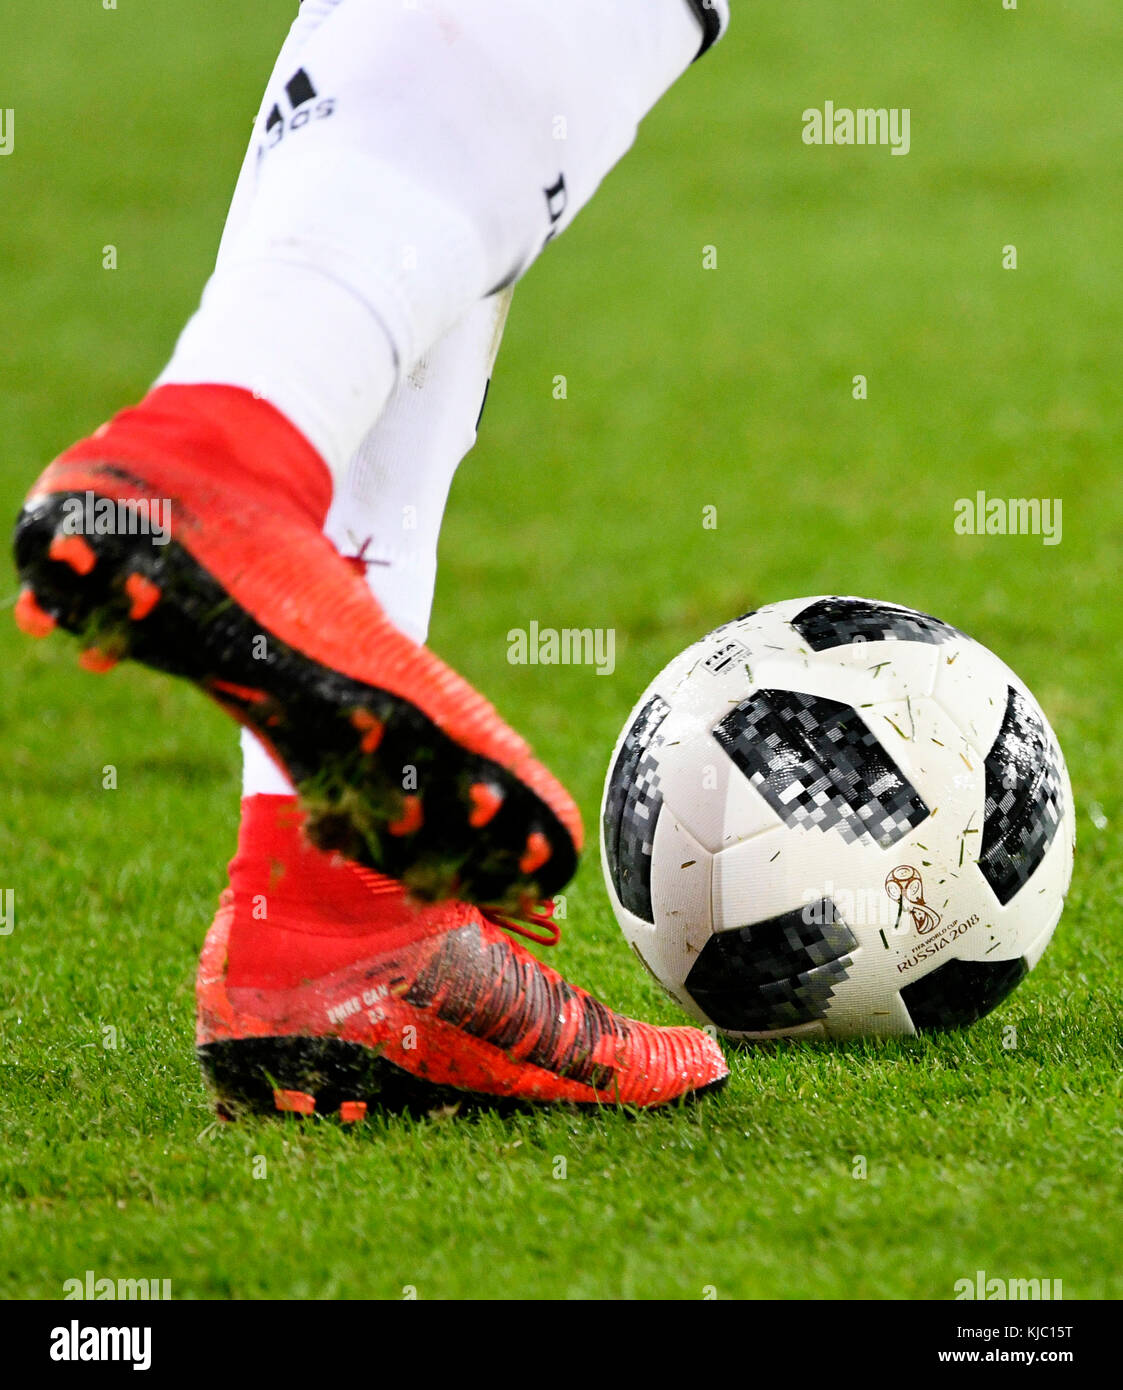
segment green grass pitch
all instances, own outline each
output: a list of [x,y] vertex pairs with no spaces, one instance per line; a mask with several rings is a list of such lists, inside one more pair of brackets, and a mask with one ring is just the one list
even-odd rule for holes
[[[235,839],[240,770],[233,729],[193,693],[136,668],[89,678],[64,639],[34,645],[0,622],[0,889],[14,891],[15,930],[0,938],[0,1287],[7,1297],[61,1297],[63,1280],[84,1275],[171,1278],[173,1297],[685,1297],[949,1298],[959,1277],[1060,1278],[1066,1298],[1119,1296],[1121,772],[1122,302],[1119,285],[1118,25],[1111,0],[1004,9],[1000,1],[735,3],[731,36],[651,116],[633,153],[518,290],[479,445],[456,481],[445,536],[432,645],[490,694],[576,793],[593,828],[603,769],[623,716],[648,678],[689,639],[752,604],[821,591],[884,597],[942,615],[996,649],[1035,689],[1067,752],[1078,804],[1077,868],[1066,916],[1040,966],[1008,1003],[969,1032],[888,1045],[798,1046],[734,1053],[726,1091],[674,1114],[542,1113],[513,1118],[214,1123],[193,1056],[193,969]],[[14,153],[0,160],[0,496],[8,517],[45,460],[142,392],[162,365],[207,273],[259,94],[292,9],[284,0],[156,0],[107,11],[92,0],[66,0],[47,29],[33,6],[7,6],[0,59],[0,108],[16,111]],[[624,947],[605,900],[594,849],[572,887],[558,968],[626,1012],[668,1023],[680,1017]],[[828,101],[910,108],[912,151],[803,146],[801,111]],[[529,624],[616,629],[617,671],[508,665],[506,632]],[[953,503],[983,488],[990,496],[1063,498],[1063,539],[956,536]]]

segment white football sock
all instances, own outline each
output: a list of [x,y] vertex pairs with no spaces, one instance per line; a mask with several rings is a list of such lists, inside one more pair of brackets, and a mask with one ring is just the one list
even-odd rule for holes
[[[301,432],[323,458],[336,481],[342,474],[355,440],[382,409],[398,376],[395,350],[381,322],[348,287],[311,266],[259,259],[227,271],[218,270],[207,285],[201,306],[180,337],[172,360],[156,384],[203,382],[243,387],[277,407]],[[310,354],[327,364],[338,357],[344,344],[348,369],[306,375],[292,370],[292,357]]]
[[[458,464],[475,443],[476,429],[510,302],[509,291],[474,306],[399,383],[379,421],[361,445],[335,498],[324,530],[344,556],[362,555],[370,588],[396,625],[419,643],[426,640],[436,577],[439,533],[451,483]],[[292,786],[253,735],[243,730],[243,795],[292,795]]]
[[477,304],[402,379],[381,418],[363,442],[336,497],[324,530],[344,555],[363,554],[371,588],[393,621],[418,643],[426,640],[435,584],[439,535],[451,483],[457,466],[475,443],[477,426],[510,301],[509,291]]
[[[637,121],[695,57],[711,8],[725,19],[726,0],[572,0],[560,9],[549,0],[418,0],[417,6],[375,6],[363,0],[306,0],[279,57],[234,198],[215,275],[160,382],[222,382],[254,390],[280,408],[322,453],[338,484],[326,529],[344,554],[364,553],[373,590],[402,629],[423,641],[431,609],[440,523],[455,467],[470,445],[506,310],[505,297],[482,297],[519,277],[549,240],[565,229],[633,139]],[[243,734],[245,793],[290,794],[293,788],[252,736]]]
[[161,382],[218,382],[256,390],[290,418],[322,453],[338,484],[389,398],[397,379],[476,303],[523,273],[548,241],[565,229],[634,139],[637,123],[697,55],[701,36],[698,13],[684,0],[424,0],[415,6],[342,0],[316,5],[294,29],[269,87],[255,134],[254,191],[244,202],[199,310],[185,330]]

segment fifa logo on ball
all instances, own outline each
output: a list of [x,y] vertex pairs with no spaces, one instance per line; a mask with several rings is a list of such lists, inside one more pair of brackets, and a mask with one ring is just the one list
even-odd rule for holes
[[935,929],[942,918],[924,902],[922,877],[912,865],[900,865],[890,871],[885,880],[885,890],[890,900],[901,905],[899,917],[908,911],[918,934],[925,935]]

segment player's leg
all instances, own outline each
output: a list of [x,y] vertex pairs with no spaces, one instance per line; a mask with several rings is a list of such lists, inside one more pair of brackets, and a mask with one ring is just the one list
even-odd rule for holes
[[[207,939],[199,974],[200,1056],[226,1110],[245,1102],[299,1109],[339,1107],[344,1118],[357,1118],[369,1098],[433,1105],[442,1087],[522,1099],[655,1104],[711,1085],[726,1074],[718,1046],[691,1028],[655,1029],[613,1013],[507,940],[494,922],[462,903],[420,910],[406,901],[401,886],[334,860],[307,843],[287,781],[256,740],[247,734],[246,797],[230,893]],[[398,383],[380,420],[365,439],[335,496],[326,531],[344,555],[368,560],[367,579],[392,620],[412,637],[423,641],[431,601],[440,518],[454,467],[472,442],[505,306],[500,296],[474,307]],[[250,161],[239,186],[224,242],[224,254],[235,242],[251,201],[255,163]],[[282,73],[302,46],[298,25],[277,68]]]
[[[243,227],[256,189],[257,179],[258,149],[267,132],[266,125],[272,110],[264,101],[255,122],[224,225],[217,260],[219,266]],[[283,42],[266,87],[267,92],[274,90],[279,83],[283,83],[285,74],[295,71],[298,65],[299,55],[306,41],[336,8],[339,0],[298,0],[299,10]]]
[[[419,908],[393,880],[358,869],[311,846],[302,832],[301,813],[288,783],[247,732],[246,770],[238,848],[229,873],[231,884],[204,946],[199,968],[197,1042],[200,1060],[224,1115],[251,1108],[338,1111],[344,1119],[359,1119],[369,1101],[429,1107],[468,1091],[492,1098],[657,1104],[712,1086],[727,1072],[718,1044],[692,1028],[661,1029],[619,1016],[505,938],[501,922],[459,902]],[[452,473],[472,443],[506,308],[506,294],[477,305],[402,379],[336,495],[327,530],[345,556],[362,557],[370,586],[395,622],[419,641],[426,635],[435,575],[437,536]]]
[[[458,464],[472,447],[510,304],[510,290],[473,305],[418,363],[401,375],[384,411],[362,442],[336,492],[324,529],[343,557],[362,563],[367,582],[390,619],[419,644],[426,640],[436,575],[437,545],[449,489]],[[275,94],[290,83],[308,39],[337,7],[337,0],[305,0],[276,61],[235,188],[219,248],[216,270],[221,270],[243,230],[256,190],[260,151],[269,141]],[[293,786],[258,738],[243,728],[244,794],[292,794]]]
[[[194,680],[263,737],[300,789],[319,840],[409,881],[417,891],[510,900],[560,886],[572,871],[581,826],[573,803],[480,697],[394,626],[319,531],[332,491],[324,459],[338,476],[393,388],[398,362],[410,363],[482,293],[520,273],[552,234],[564,227],[630,141],[637,120],[693,55],[700,35],[690,10],[676,0],[573,1],[561,20],[543,0],[481,0],[471,6],[436,3],[420,12],[342,0],[306,40],[265,121],[268,142],[244,223],[173,358],[170,383],[63,457],[40,481],[21,520],[16,548],[26,590],[16,614],[27,629],[41,633],[55,622],[83,634],[91,670],[126,654]],[[94,528],[88,517],[102,502],[136,508],[170,505],[173,522],[157,547]],[[404,768],[416,769],[418,792],[402,791]],[[559,117],[568,123],[565,142],[553,139]]]
[[638,122],[697,55],[702,29],[688,0],[474,0],[426,0],[413,8],[339,0],[331,14],[309,32],[291,56],[292,72],[279,67],[266,97],[253,202],[161,381],[220,380],[262,393],[315,445],[338,479],[380,412],[402,364],[410,365],[474,303],[523,274],[547,242],[565,230],[633,140]]
[[[343,556],[354,562],[391,621],[416,642],[426,641],[436,578],[438,538],[455,469],[473,445],[512,294],[507,290],[474,306],[401,378],[377,424],[363,441],[335,495],[324,530]],[[291,784],[257,738],[243,729],[244,795],[292,793]]]
[[[657,1104],[715,1085],[727,1071],[717,1044],[691,1028],[660,1029],[619,1016],[506,939],[498,922],[460,902],[419,909],[396,883],[316,850],[302,834],[300,811],[289,784],[254,737],[246,732],[245,792],[231,884],[204,946],[198,974],[197,1051],[223,1115],[243,1108],[338,1110],[343,1119],[359,1119],[370,1101],[427,1108],[470,1091],[491,1098]],[[375,429],[365,439],[334,501],[326,530],[344,555],[362,559],[371,588],[393,620],[418,641],[426,637],[433,590],[440,523],[452,474],[474,438],[509,299],[507,291],[471,309],[399,383]]]
[[[202,952],[198,981],[199,1057],[224,1114],[241,1107],[338,1109],[345,1120],[360,1117],[369,1099],[429,1106],[472,1090],[492,1097],[657,1103],[714,1085],[726,1071],[717,1045],[691,1029],[660,1030],[620,1017],[504,939],[495,922],[459,902],[419,910],[392,880],[359,872],[307,843],[292,788],[258,741],[244,730],[245,776],[238,850],[231,867],[231,884]],[[400,380],[376,426],[367,436],[335,497],[326,530],[343,555],[363,560],[368,583],[392,620],[415,640],[424,641],[432,599],[440,522],[454,469],[473,443],[510,296],[507,291],[475,306]],[[351,1019],[347,1038],[337,1034],[355,993],[376,1003]],[[236,235],[242,201],[237,194],[224,246]],[[457,996],[478,998],[470,1013],[451,1006]],[[543,1027],[559,1011],[571,1020],[563,1029]],[[387,1005],[383,985],[392,971],[396,989]]]

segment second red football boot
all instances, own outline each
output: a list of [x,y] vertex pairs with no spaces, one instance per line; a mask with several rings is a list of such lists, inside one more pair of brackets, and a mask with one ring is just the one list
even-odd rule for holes
[[203,948],[197,983],[199,1058],[215,1093],[220,1114],[232,1118],[245,1109],[339,1114],[345,1121],[360,1118],[370,1105],[421,1110],[464,1100],[597,1103],[650,1107],[691,1095],[722,1082],[728,1072],[718,1043],[693,1027],[655,1027],[623,1017],[564,979],[507,935],[494,920],[466,903],[416,905],[407,900],[401,885],[312,848],[301,835],[299,810],[290,798],[258,796],[245,800],[238,852],[230,867],[231,883]]
[[554,893],[572,876],[581,842],[580,816],[572,800],[481,695],[389,621],[362,577],[321,533],[332,492],[329,471],[302,435],[268,403],[234,387],[169,385],[158,389],[51,464],[32,489],[17,523],[14,546],[23,587],[14,614],[23,631],[40,638],[57,626],[80,636],[84,668],[102,673],[126,657],[192,681],[263,740],[296,787],[309,816],[309,834],[318,844],[406,882],[414,896],[516,905]]

